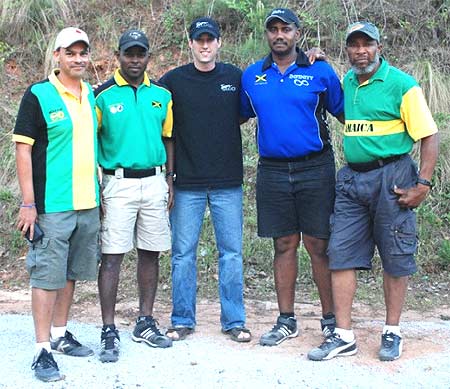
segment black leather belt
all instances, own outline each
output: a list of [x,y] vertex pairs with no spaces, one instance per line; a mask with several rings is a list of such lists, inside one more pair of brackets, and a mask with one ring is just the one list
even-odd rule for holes
[[310,154],[304,156],[291,158],[279,158],[265,157],[261,157],[261,160],[271,161],[278,162],[298,162],[307,161],[321,155],[332,148],[329,144],[327,144],[319,151],[310,153]]
[[372,161],[363,163],[348,163],[348,166],[353,170],[359,172],[366,172],[380,168],[384,166],[400,159],[406,155],[408,154],[400,154],[402,155],[398,155],[382,159]]
[[161,167],[158,166],[157,168],[145,169],[137,169],[119,168],[114,170],[112,169],[103,169],[103,173],[109,175],[113,175],[119,178],[143,178],[153,176],[161,172]]

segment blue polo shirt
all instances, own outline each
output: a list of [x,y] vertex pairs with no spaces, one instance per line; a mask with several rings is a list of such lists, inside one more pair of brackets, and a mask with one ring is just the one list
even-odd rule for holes
[[257,117],[257,141],[260,157],[289,159],[304,156],[314,152],[321,151],[325,145],[330,144],[330,133],[327,121],[327,111],[336,116],[344,112],[342,87],[339,79],[330,65],[324,61],[316,61],[312,66],[303,51],[298,51],[297,60],[282,74],[273,60],[271,54],[265,58],[248,67],[243,74],[241,94],[241,114],[243,118]]

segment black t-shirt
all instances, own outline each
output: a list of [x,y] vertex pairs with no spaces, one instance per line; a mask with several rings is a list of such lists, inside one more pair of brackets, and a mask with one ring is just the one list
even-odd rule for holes
[[160,81],[172,92],[174,123],[173,133],[175,140],[175,168],[177,176],[175,185],[180,188],[225,188],[241,185],[243,180],[242,147],[239,119],[239,114],[241,75],[241,70],[231,64],[217,63],[213,71],[201,72],[191,63],[172,70],[165,74]]

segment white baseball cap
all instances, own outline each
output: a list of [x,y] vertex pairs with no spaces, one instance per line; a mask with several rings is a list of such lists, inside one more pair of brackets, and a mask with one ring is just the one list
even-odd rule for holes
[[84,42],[89,47],[89,40],[87,34],[82,30],[78,28],[72,27],[62,29],[57,36],[55,41],[55,45],[54,49],[55,51],[62,47],[62,48],[66,48],[77,42]]

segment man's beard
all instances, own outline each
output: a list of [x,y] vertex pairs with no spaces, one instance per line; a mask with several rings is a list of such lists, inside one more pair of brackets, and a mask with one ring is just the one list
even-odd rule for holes
[[353,72],[357,75],[363,75],[372,73],[374,71],[378,64],[380,59],[379,53],[376,53],[374,60],[364,67],[358,67],[354,65],[352,67]]

